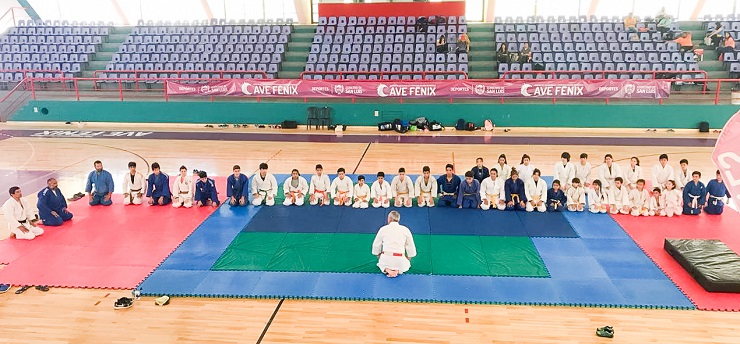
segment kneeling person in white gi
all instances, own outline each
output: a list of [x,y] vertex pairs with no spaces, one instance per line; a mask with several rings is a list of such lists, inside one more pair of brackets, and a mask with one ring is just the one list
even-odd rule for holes
[[415,182],[415,186],[414,191],[417,198],[418,206],[421,207],[427,206],[430,207],[434,207],[434,198],[437,196],[438,186],[436,179],[431,176],[429,166],[424,166],[422,175],[418,177]]
[[408,207],[412,207],[412,200],[414,196],[415,190],[414,185],[410,178],[405,176],[405,168],[401,167],[398,171],[398,175],[394,177],[391,183],[392,196],[394,199],[394,206],[399,207],[403,206]]
[[142,197],[146,190],[146,186],[144,176],[135,170],[137,166],[135,162],[129,162],[128,167],[130,173],[126,174],[123,181],[123,185],[124,205],[140,205],[142,202]]
[[323,173],[323,168],[321,164],[317,164],[315,168],[317,174],[311,176],[309,186],[309,201],[311,205],[316,205],[318,204],[322,206],[330,204],[329,196],[328,194],[331,183],[328,176]]
[[23,198],[21,190],[19,186],[14,186],[9,189],[10,198],[2,206],[3,213],[7,221],[11,233],[15,235],[16,239],[23,239],[30,240],[44,233],[43,229],[37,226],[37,220],[33,214],[32,210]]
[[539,212],[546,212],[547,190],[548,190],[546,182],[540,178],[541,171],[535,167],[532,177],[525,183],[525,193],[528,201],[526,205],[526,212],[533,212],[535,209]]
[[337,171],[338,177],[333,180],[331,184],[331,193],[334,201],[334,205],[339,206],[352,206],[353,183],[351,179],[345,175],[345,169],[340,167]]
[[354,190],[353,194],[354,198],[353,208],[365,209],[368,208],[370,196],[371,191],[369,186],[365,182],[365,178],[363,174],[358,177],[358,183],[354,186]]
[[172,198],[172,207],[176,208],[183,207],[188,208],[192,207],[193,199],[193,182],[191,177],[187,175],[187,169],[184,165],[179,168],[180,174],[173,183],[172,190],[173,197]]
[[390,185],[384,178],[384,172],[377,172],[377,180],[372,184],[371,189],[372,206],[376,208],[381,207],[388,208],[390,205],[390,198],[392,194]]
[[306,180],[302,177],[297,169],[293,169],[290,176],[284,183],[283,187],[285,195],[285,199],[283,205],[288,206],[294,204],[300,206],[304,204],[304,198],[307,193],[309,188]]
[[378,256],[379,260],[377,265],[384,274],[391,278],[395,277],[408,271],[411,268],[410,259],[416,256],[417,252],[415,246],[410,230],[406,227],[399,224],[400,214],[394,210],[389,213],[387,220],[388,224],[380,228],[372,245],[372,254]]
[[264,202],[267,206],[273,206],[275,203],[275,196],[277,195],[278,185],[274,176],[268,172],[268,165],[262,162],[259,166],[259,172],[252,177],[252,183],[251,187],[253,191],[253,198],[252,205],[258,206]]

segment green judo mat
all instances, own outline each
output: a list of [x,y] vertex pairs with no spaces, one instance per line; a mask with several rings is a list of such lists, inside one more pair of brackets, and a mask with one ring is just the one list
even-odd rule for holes
[[[378,272],[377,258],[370,253],[375,234],[323,233],[288,233],[242,232],[234,240],[212,267],[211,270],[230,270],[367,273]],[[434,235],[413,235],[418,255],[411,260],[412,265],[409,273],[416,274],[494,276],[549,277],[547,269],[529,237]]]

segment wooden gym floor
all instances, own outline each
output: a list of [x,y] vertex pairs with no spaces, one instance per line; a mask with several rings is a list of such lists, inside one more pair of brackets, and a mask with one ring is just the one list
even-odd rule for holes
[[[330,301],[176,298],[166,307],[156,307],[151,298],[143,298],[130,310],[117,311],[112,308],[114,299],[130,294],[122,290],[66,289],[54,288],[45,294],[32,288],[19,296],[14,294],[15,287],[0,297],[0,343],[162,343],[185,342],[230,343],[485,343],[588,343],[603,342],[626,343],[664,342],[699,343],[738,343],[740,338],[735,326],[740,320],[740,313],[636,309],[362,302]],[[474,165],[476,157],[482,156],[489,168],[500,153],[507,153],[510,165],[517,165],[522,154],[527,153],[546,176],[550,175],[561,152],[568,151],[575,157],[585,151],[595,169],[609,152],[625,168],[631,156],[639,156],[648,179],[659,154],[667,153],[674,168],[678,168],[678,159],[688,158],[691,170],[700,170],[707,182],[715,171],[710,157],[712,148],[705,146],[650,146],[650,139],[658,137],[716,139],[716,133],[702,134],[687,131],[647,133],[641,130],[612,130],[514,129],[510,132],[496,131],[495,136],[551,138],[570,137],[620,138],[625,137],[644,138],[646,143],[632,146],[596,145],[565,146],[553,144],[523,145],[477,144],[340,143],[190,140],[32,137],[0,137],[0,170],[55,171],[60,174],[60,188],[69,196],[83,189],[85,176],[92,168],[92,162],[100,159],[118,182],[130,161],[137,161],[142,173],[148,172],[146,165],[159,161],[165,173],[174,174],[180,165],[208,171],[209,175],[229,175],[233,164],[240,164],[244,173],[254,172],[260,162],[267,162],[274,173],[288,173],[293,167],[310,176],[316,163],[322,163],[331,174],[340,166],[357,173],[373,174],[380,170],[391,173],[403,166],[410,173],[417,174],[425,164],[431,166],[433,174],[441,174],[446,163],[455,162],[459,174]],[[96,125],[16,124],[3,124],[0,129],[40,129],[137,131],[276,132],[272,129],[211,129],[193,126],[168,127],[102,124]],[[612,325],[617,333],[614,339],[597,338],[594,333],[597,326]],[[36,181],[19,182],[31,204],[35,204]],[[376,134],[372,129],[352,128],[343,135]],[[6,226],[0,226],[0,239],[8,236]],[[473,136],[487,134],[475,132],[462,134]],[[447,131],[440,135],[461,134]]]

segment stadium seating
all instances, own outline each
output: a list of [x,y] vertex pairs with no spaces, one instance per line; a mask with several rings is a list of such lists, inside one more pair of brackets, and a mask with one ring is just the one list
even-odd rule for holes
[[736,41],[736,51],[723,54],[722,61],[726,69],[730,72],[730,76],[734,78],[740,77],[740,51],[737,51],[738,47],[738,42],[740,42],[740,20],[733,17],[727,19],[720,17],[715,20],[705,22],[704,25],[708,30],[714,30],[716,27],[716,21],[720,21],[726,32],[728,32]]
[[[349,79],[422,79],[422,72],[436,72],[423,77],[427,79],[463,79],[468,69],[468,53],[455,54],[454,49],[459,35],[467,32],[467,25],[464,17],[447,17],[444,23],[439,23],[431,18],[425,32],[416,32],[416,17],[411,16],[387,17],[342,17],[320,17],[305,69],[306,72],[315,72],[303,76],[307,78],[320,79],[344,78]],[[448,53],[437,53],[435,43],[440,35],[445,35],[448,45]],[[342,76],[331,72],[365,72],[369,74],[347,74]]]

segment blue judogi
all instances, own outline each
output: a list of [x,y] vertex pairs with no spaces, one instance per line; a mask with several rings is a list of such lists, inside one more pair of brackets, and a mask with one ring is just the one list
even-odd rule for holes
[[[510,178],[505,181],[504,187],[505,191],[505,202],[507,203],[506,210],[526,210],[526,207],[519,204],[520,201],[522,201],[526,204],[527,200],[525,192],[525,186],[523,180],[518,178],[515,182],[514,180]],[[509,201],[513,201],[513,205],[508,205]]]
[[197,181],[195,189],[195,196],[194,201],[196,202],[200,201],[202,205],[206,205],[208,200],[210,200],[218,205],[220,204],[214,180],[209,178],[208,178],[206,182],[199,180]]
[[463,208],[471,208],[473,209],[478,208],[481,202],[480,195],[480,184],[477,179],[473,179],[471,184],[468,184],[467,181],[461,183],[459,189],[457,200],[457,205]]
[[553,211],[561,212],[565,210],[564,206],[567,202],[567,198],[565,194],[562,189],[558,189],[557,192],[552,188],[550,188],[547,193],[547,210],[550,212],[555,212]]
[[480,183],[482,183],[485,179],[490,177],[490,173],[488,168],[484,166],[480,169],[476,166],[471,169],[474,175],[474,179],[478,181]]
[[[700,181],[696,183],[692,180],[684,186],[683,197],[683,214],[690,215],[696,215],[700,214],[702,206],[705,204],[707,191],[704,184]],[[697,203],[696,207],[692,207],[692,203],[695,199]]]
[[[60,226],[65,221],[72,219],[73,215],[70,211],[66,211],[67,205],[66,199],[58,188],[52,189],[46,187],[38,193],[38,199],[37,206],[39,210],[39,216],[45,226]],[[52,215],[52,211],[56,212],[57,216]]]
[[112,199],[105,201],[104,198],[108,193],[112,193],[114,190],[114,183],[111,174],[105,170],[98,171],[94,169],[88,176],[86,184],[85,192],[91,194],[91,198],[89,202],[90,205],[102,205],[107,206],[112,204]]
[[159,200],[161,196],[162,200],[161,205],[165,205],[171,203],[171,193],[169,185],[169,177],[165,174],[160,172],[158,175],[153,173],[147,178],[148,185],[146,197],[151,197],[154,201],[153,205],[159,205]]
[[246,199],[249,194],[249,186],[248,179],[245,174],[241,174],[237,180],[232,173],[227,179],[227,188],[226,190],[227,194],[227,198],[230,200],[232,196],[236,199],[236,203],[231,205],[239,206],[239,200],[243,195]]
[[446,174],[441,176],[437,180],[439,191],[438,205],[443,205],[453,207],[457,207],[457,199],[459,188],[461,183],[461,179],[457,176],[453,174],[451,180],[448,181]]
[[724,205],[722,198],[726,196],[726,197],[731,198],[730,194],[725,185],[724,182],[720,183],[716,179],[712,179],[707,185],[706,189],[708,194],[708,197],[706,207],[704,208],[705,212],[709,214],[718,215],[722,214]]

